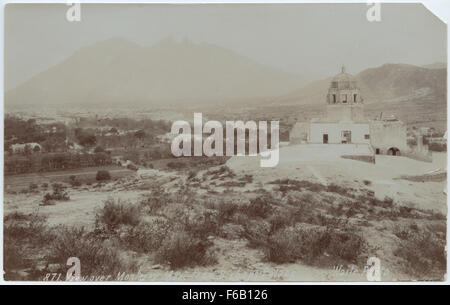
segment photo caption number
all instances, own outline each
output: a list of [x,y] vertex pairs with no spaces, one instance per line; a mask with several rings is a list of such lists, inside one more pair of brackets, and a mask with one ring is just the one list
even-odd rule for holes
[[234,300],[266,300],[268,297],[267,290],[245,290],[241,289],[243,290],[227,290],[226,292],[226,296],[227,300],[233,299]]

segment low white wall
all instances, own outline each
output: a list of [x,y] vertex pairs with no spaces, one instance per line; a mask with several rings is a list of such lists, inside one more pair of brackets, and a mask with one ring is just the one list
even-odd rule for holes
[[351,131],[351,143],[360,144],[370,144],[370,138],[365,140],[365,135],[369,134],[369,124],[357,123],[348,123],[343,122],[339,123],[310,123],[309,143],[323,143],[323,135],[328,133],[328,144],[338,144],[342,143],[342,131],[346,130]]

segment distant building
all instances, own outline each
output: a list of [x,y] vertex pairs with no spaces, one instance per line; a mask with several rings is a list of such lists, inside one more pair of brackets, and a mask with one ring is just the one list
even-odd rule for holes
[[431,137],[427,139],[430,144],[436,143],[437,144],[446,145],[447,143],[447,139],[443,137]]
[[123,156],[113,156],[112,159],[112,163],[119,166],[122,166],[122,163],[126,162],[123,160]]
[[334,77],[331,82],[326,99],[326,115],[322,118],[311,119],[309,122],[297,122],[291,131],[290,136],[290,144],[365,144],[372,148],[375,154],[382,154],[399,155],[408,151],[407,140],[406,125],[401,121],[394,117],[384,118],[381,117],[376,120],[369,120],[365,118],[363,98],[353,76],[345,72],[345,68],[343,67],[341,73]]
[[42,148],[40,144],[36,143],[25,143],[21,144],[15,144],[11,145],[11,150],[13,154],[20,154],[24,153],[28,151],[30,153],[41,152],[42,150]]
[[420,127],[419,130],[420,131],[422,135],[427,136],[432,136],[434,134],[435,130],[434,128],[430,127]]

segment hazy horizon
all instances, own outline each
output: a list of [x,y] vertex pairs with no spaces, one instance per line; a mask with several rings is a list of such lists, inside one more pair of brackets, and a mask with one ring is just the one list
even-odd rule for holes
[[220,4],[188,5],[152,4],[81,4],[81,22],[69,22],[64,18],[68,7],[64,4],[7,4],[5,10],[5,90],[13,89],[39,73],[48,69],[70,57],[78,49],[118,36],[142,46],[154,45],[166,37],[171,37],[178,42],[187,39],[195,43],[208,43],[232,50],[261,64],[314,80],[336,74],[344,63],[348,72],[355,74],[367,68],[389,63],[402,63],[420,66],[437,62],[446,62],[446,25],[439,20],[421,4],[381,4],[382,22],[370,22],[366,20],[367,4]]

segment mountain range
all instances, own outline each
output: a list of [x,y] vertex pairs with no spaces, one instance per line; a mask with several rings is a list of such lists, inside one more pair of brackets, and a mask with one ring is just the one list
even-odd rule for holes
[[59,104],[67,105],[81,103],[85,104],[93,103],[102,105],[140,103],[160,104],[166,102],[187,103],[206,101],[217,101],[241,98],[264,98],[279,95],[295,88],[301,84],[305,84],[305,80],[298,76],[260,64],[233,51],[207,43],[194,43],[187,40],[180,42],[167,38],[152,46],[145,47],[120,38],[113,38],[80,49],[64,61],[45,71],[40,73],[18,87],[6,93],[6,103],[28,103]]
[[[189,105],[200,102],[219,103],[225,101],[252,99],[264,104],[315,104],[324,102],[332,77],[308,83],[308,77],[296,75],[258,63],[229,49],[206,43],[194,43],[188,40],[177,42],[169,38],[151,46],[144,46],[119,38],[113,38],[80,49],[62,62],[38,74],[19,86],[5,93],[5,105],[77,105],[81,104],[110,105],[128,105],[139,104],[162,105],[169,103],[177,105]],[[422,67],[403,64],[389,64],[364,70],[355,76],[366,103],[431,100],[436,103],[446,104],[446,63],[434,63]]]

